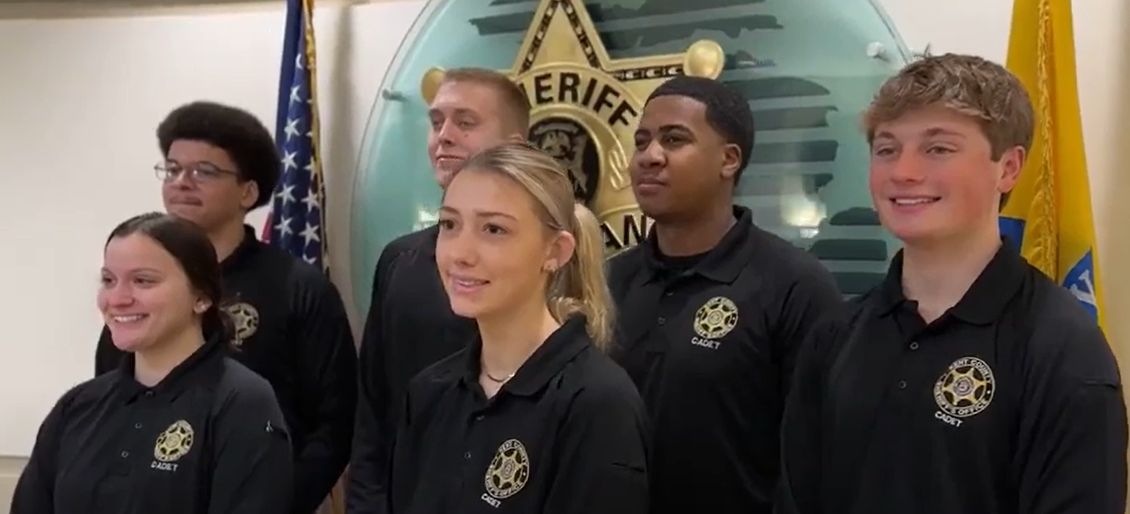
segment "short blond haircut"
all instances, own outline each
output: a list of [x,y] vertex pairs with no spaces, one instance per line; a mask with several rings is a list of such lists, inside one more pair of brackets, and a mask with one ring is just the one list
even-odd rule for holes
[[978,121],[991,147],[992,160],[999,160],[1004,152],[1020,145],[1027,153],[1032,146],[1035,118],[1032,102],[1028,93],[1017,77],[1001,65],[976,56],[957,54],[947,54],[936,56],[928,56],[909,64],[882,85],[862,117],[869,144],[873,141],[877,125],[895,120],[910,111],[933,106],[941,106],[971,117]]
[[574,255],[564,266],[554,272],[546,292],[548,308],[559,323],[576,313],[586,316],[587,331],[597,348],[606,352],[612,343],[613,305],[605,277],[603,235],[598,221],[591,211],[575,200],[572,185],[567,172],[558,161],[549,155],[522,142],[510,142],[486,149],[472,157],[459,173],[484,172],[501,175],[520,185],[530,196],[541,220],[550,232],[565,231],[575,236],[576,244]]
[[521,132],[525,136],[530,124],[530,105],[525,93],[517,84],[504,74],[493,70],[467,67],[444,70],[441,85],[448,83],[468,83],[481,85],[490,88],[496,93],[505,116],[503,121],[505,125]]

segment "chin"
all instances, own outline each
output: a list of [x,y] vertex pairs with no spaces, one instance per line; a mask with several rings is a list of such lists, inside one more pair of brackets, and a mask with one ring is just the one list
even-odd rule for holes
[[478,302],[452,298],[450,303],[452,311],[457,315],[461,317],[476,319],[480,317],[489,310]]

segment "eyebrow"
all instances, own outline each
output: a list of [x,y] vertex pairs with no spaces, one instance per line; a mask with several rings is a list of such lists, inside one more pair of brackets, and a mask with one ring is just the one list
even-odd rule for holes
[[[942,136],[951,136],[965,139],[965,135],[956,131],[942,127],[933,127],[926,129],[922,134],[927,137]],[[891,139],[895,140],[899,139],[892,133],[887,131],[876,132],[872,140],[887,139]]]
[[[161,271],[154,268],[144,268],[138,268],[127,270],[126,274],[132,274],[142,272],[157,274],[161,274]],[[101,271],[104,273],[112,274],[114,273],[107,268],[102,266]]]
[[[496,211],[472,210],[473,215],[480,218],[490,218],[501,217],[517,221],[516,217],[510,214]],[[440,206],[439,211],[450,214],[460,215],[459,211],[453,208],[446,206]]]
[[[471,109],[467,108],[455,108],[453,111],[453,116],[478,116],[477,112]],[[437,108],[429,108],[428,113],[429,117],[444,116],[445,114],[441,109]]]
[[[679,130],[687,132],[693,132],[688,126],[681,124],[668,124],[660,126],[656,131],[661,133]],[[650,132],[652,131],[642,128],[641,128],[636,131],[639,132]]]

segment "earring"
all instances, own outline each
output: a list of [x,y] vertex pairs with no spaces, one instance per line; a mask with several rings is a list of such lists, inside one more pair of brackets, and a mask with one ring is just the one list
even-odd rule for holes
[[551,274],[556,272],[556,268],[554,264],[552,263],[546,263],[543,267],[543,271],[544,271]]

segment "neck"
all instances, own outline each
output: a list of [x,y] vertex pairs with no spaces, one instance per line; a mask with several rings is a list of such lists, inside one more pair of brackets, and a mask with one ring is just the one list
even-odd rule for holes
[[182,334],[162,343],[135,353],[134,375],[136,380],[147,387],[152,387],[159,383],[177,366],[183,362],[205,343],[201,328],[197,326],[187,330]]
[[488,319],[480,318],[477,322],[482,341],[481,364],[481,373],[495,379],[505,379],[517,371],[522,365],[560,325],[551,315],[544,301],[540,300],[520,309],[509,309],[503,314],[495,318]]
[[696,255],[708,252],[717,246],[736,221],[731,204],[720,204],[693,220],[656,222],[654,228],[659,249],[662,254],[673,257]]
[[243,221],[228,223],[208,232],[208,236],[214,247],[217,254],[217,258],[221,262],[231,255],[235,250],[243,241],[246,236]]
[[931,245],[906,244],[903,251],[902,285],[906,297],[918,303],[920,315],[928,322],[933,321],[958,303],[994,257],[1002,244],[997,229],[957,242],[947,242],[943,244]]

